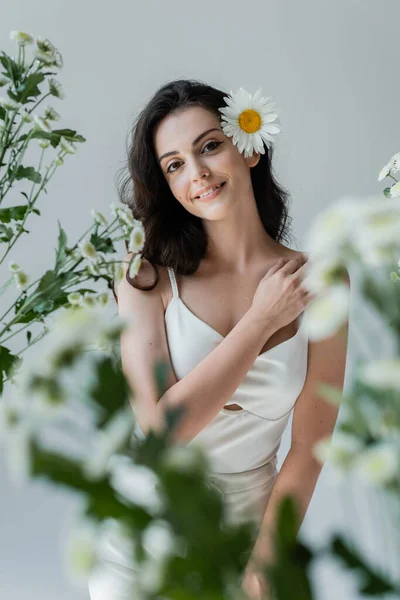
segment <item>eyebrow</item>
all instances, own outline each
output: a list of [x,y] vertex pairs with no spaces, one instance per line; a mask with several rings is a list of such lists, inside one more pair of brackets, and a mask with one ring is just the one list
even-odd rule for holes
[[[209,133],[213,131],[223,131],[219,128],[215,128],[215,127],[207,130],[202,133],[194,139],[192,143],[192,147],[193,147],[204,137]],[[179,153],[179,151],[177,150],[173,150],[164,154],[159,158],[158,162],[161,163],[161,161],[165,158]]]

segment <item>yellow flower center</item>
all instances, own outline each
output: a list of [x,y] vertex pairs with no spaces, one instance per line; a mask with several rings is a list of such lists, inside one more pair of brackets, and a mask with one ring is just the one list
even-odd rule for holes
[[243,130],[247,133],[253,133],[259,130],[261,126],[261,118],[258,112],[252,109],[249,109],[242,112],[239,116],[239,124],[242,130]]

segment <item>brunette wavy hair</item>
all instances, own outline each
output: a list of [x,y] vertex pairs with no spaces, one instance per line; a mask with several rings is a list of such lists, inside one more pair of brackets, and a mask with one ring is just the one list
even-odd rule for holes
[[[119,173],[117,187],[120,200],[130,208],[134,217],[142,222],[145,232],[145,244],[142,251],[142,257],[151,263],[155,272],[155,282],[146,287],[142,287],[126,273],[126,278],[133,287],[145,290],[151,290],[157,285],[159,278],[158,265],[172,267],[178,274],[189,275],[195,272],[206,252],[207,244],[207,235],[203,225],[202,219],[188,212],[173,195],[159,165],[154,146],[154,130],[157,124],[169,114],[194,106],[200,106],[221,118],[220,107],[226,106],[224,99],[227,93],[197,80],[187,79],[180,79],[169,82],[158,89],[135,120],[129,139],[126,164]],[[288,213],[288,192],[276,182],[272,172],[272,161],[273,147],[266,147],[265,154],[261,154],[258,164],[250,170],[255,199],[260,217],[266,232],[276,241],[290,241],[290,228],[291,218]]]

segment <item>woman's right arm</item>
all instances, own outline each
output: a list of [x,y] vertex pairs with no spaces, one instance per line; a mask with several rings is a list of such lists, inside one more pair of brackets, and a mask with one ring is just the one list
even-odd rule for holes
[[[223,340],[181,380],[177,381],[171,365],[165,328],[164,310],[158,286],[152,291],[143,291],[133,288],[124,278],[118,289],[118,298],[119,314],[131,318],[131,324],[121,337],[121,356],[123,369],[135,395],[133,407],[142,430],[146,435],[150,427],[162,427],[164,423],[164,414],[167,407],[181,406],[185,409],[172,437],[173,441],[182,442],[189,442],[211,421],[231,398],[253,364],[266,342],[280,327],[271,304],[271,316],[263,315],[262,319],[257,306],[256,294],[252,306]],[[156,359],[163,359],[170,365],[170,386],[159,400],[152,373],[152,366]],[[259,286],[258,297],[265,306],[265,289]],[[289,308],[296,317],[300,310],[294,311],[293,304]],[[286,306],[287,323],[292,319]],[[281,289],[276,299],[281,299]]]

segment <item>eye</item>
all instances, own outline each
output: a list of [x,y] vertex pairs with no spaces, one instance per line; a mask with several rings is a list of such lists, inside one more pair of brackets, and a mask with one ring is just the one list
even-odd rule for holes
[[[204,146],[203,150],[204,150],[211,145],[215,145],[210,151],[214,150],[217,147],[224,142],[216,141],[210,141]],[[175,164],[179,164],[179,161],[173,161],[169,166],[167,170],[167,173],[172,173],[176,171],[179,167],[176,169],[172,169],[171,171],[171,167]]]

